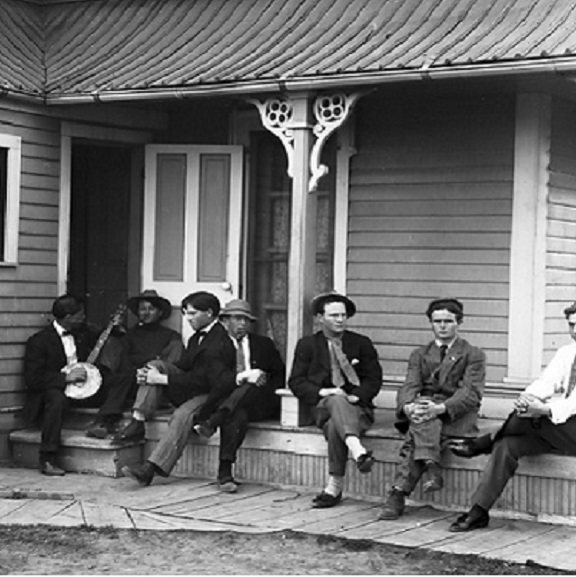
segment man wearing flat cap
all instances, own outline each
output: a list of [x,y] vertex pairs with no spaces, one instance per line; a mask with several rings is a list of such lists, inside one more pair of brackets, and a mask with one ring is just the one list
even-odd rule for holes
[[404,513],[405,498],[409,496],[425,472],[428,477],[423,486],[425,492],[439,490],[443,485],[440,464],[441,453],[452,438],[473,438],[478,434],[477,416],[481,403],[485,381],[485,354],[478,348],[473,346],[459,336],[458,331],[464,316],[462,303],[455,298],[440,298],[429,303],[426,313],[435,338],[426,345],[415,349],[410,356],[405,381],[397,393],[396,421],[395,427],[406,436],[400,452],[400,462],[392,489],[379,515],[380,520],[395,520]]
[[219,490],[231,493],[236,492],[237,488],[232,469],[241,445],[248,429],[248,423],[279,417],[279,397],[275,394],[276,389],[283,387],[285,382],[285,368],[284,363],[272,340],[266,337],[250,333],[251,324],[256,320],[249,304],[246,300],[236,299],[227,303],[220,315],[220,319],[227,331],[233,346],[225,350],[225,363],[230,369],[229,378],[233,379],[233,389],[228,396],[220,400],[216,399],[203,405],[197,418],[198,422],[193,428],[199,436],[207,440],[220,428],[219,464],[217,481]]
[[160,323],[171,315],[172,307],[170,301],[162,297],[154,290],[144,290],[142,293],[129,299],[126,306],[136,317],[138,322],[122,336],[111,340],[105,351],[110,360],[109,364],[113,367],[106,398],[101,406],[95,421],[85,433],[90,437],[103,438],[115,431],[120,420],[126,404],[134,400],[137,388],[136,372],[148,362],[157,359],[175,363],[181,356],[183,351],[181,335]]
[[469,458],[482,454],[491,454],[472,498],[472,507],[468,512],[458,517],[450,526],[451,532],[465,532],[486,527],[489,522],[489,511],[515,473],[520,458],[549,453],[558,453],[576,456],[576,302],[563,310],[572,343],[560,347],[539,378],[530,384],[519,396],[515,402],[515,409],[497,431],[477,438],[453,444],[451,448],[456,455]]
[[310,336],[303,337],[296,345],[292,369],[288,384],[294,395],[311,408],[315,424],[322,429],[328,444],[329,479],[325,489],[313,499],[313,508],[328,508],[337,505],[341,500],[348,454],[351,455],[361,473],[369,473],[374,463],[372,453],[363,446],[360,437],[374,422],[374,409],[372,401],[379,391],[382,383],[382,371],[376,350],[368,337],[346,329],[347,320],[355,314],[356,306],[347,296],[332,292],[319,295],[312,299],[311,310],[322,329]]

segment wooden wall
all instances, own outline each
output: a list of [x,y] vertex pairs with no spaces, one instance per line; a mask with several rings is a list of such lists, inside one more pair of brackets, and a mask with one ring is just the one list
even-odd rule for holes
[[501,382],[506,372],[507,346],[510,242],[512,195],[514,133],[514,97],[446,96],[425,97],[421,94],[394,100],[367,98],[359,105],[356,132],[357,153],[351,163],[350,212],[348,246],[348,294],[357,301],[359,312],[350,325],[371,336],[377,346],[386,376],[400,376],[405,373],[407,357],[414,347],[428,342],[431,337],[430,327],[424,313],[429,300],[443,296],[455,296],[463,301],[466,313],[461,335],[486,351],[488,359],[488,381]]
[[547,227],[546,278],[546,311],[544,343],[544,363],[548,362],[557,348],[562,345],[570,342],[562,309],[576,300],[576,104],[557,99],[553,101],[550,158]]
[[60,122],[46,117],[39,108],[3,101],[0,105],[0,133],[22,137],[19,250],[17,266],[0,265],[0,407],[8,407],[20,404],[22,397],[22,361],[26,339],[47,322],[45,314],[49,310],[56,294],[59,190]]

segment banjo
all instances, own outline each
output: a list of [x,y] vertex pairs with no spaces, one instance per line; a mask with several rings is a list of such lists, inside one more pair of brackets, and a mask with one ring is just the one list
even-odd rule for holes
[[90,353],[86,361],[74,363],[63,368],[61,372],[68,374],[72,369],[80,367],[86,371],[86,379],[83,381],[68,383],[64,391],[65,395],[73,399],[85,399],[95,394],[101,385],[102,381],[102,377],[100,371],[94,364],[103,347],[110,335],[114,326],[119,323],[126,310],[126,305],[122,304],[117,309],[107,327],[103,330],[98,339],[96,344]]

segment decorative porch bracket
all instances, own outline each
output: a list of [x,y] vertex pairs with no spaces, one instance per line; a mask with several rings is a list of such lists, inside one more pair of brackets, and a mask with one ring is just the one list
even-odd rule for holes
[[294,159],[294,135],[292,123],[294,115],[294,107],[293,103],[290,99],[282,98],[272,98],[262,102],[256,99],[247,99],[247,101],[255,105],[259,112],[262,124],[266,129],[280,139],[285,149],[287,157],[287,174],[292,179],[294,175],[293,169]]
[[[328,167],[320,162],[322,151],[325,144],[330,135],[341,126],[349,117],[356,102],[363,93],[355,93],[348,95],[341,93],[337,93],[330,95],[323,95],[316,97],[313,106],[313,110],[316,122],[312,130],[316,140],[311,148],[309,164],[310,176],[307,191],[312,192],[316,190],[320,179],[328,173]],[[258,109],[263,126],[280,139],[285,149],[287,157],[287,175],[293,179],[294,151],[294,104],[290,98],[279,97],[267,99],[263,103],[256,99],[247,99]]]
[[328,173],[328,167],[320,162],[322,150],[329,136],[337,129],[348,119],[357,100],[363,94],[357,93],[350,95],[342,93],[337,93],[332,95],[325,95],[317,97],[314,103],[313,110],[316,121],[313,130],[316,139],[312,147],[310,158],[310,167],[311,175],[308,188],[309,192],[315,191],[318,185],[319,180]]

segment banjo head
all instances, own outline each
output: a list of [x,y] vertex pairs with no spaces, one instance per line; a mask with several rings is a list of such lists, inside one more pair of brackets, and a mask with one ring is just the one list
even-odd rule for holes
[[88,398],[94,395],[98,390],[102,382],[102,377],[97,367],[89,363],[80,362],[75,364],[74,367],[83,367],[87,373],[87,379],[83,382],[71,383],[67,384],[64,392],[67,397],[78,400]]

